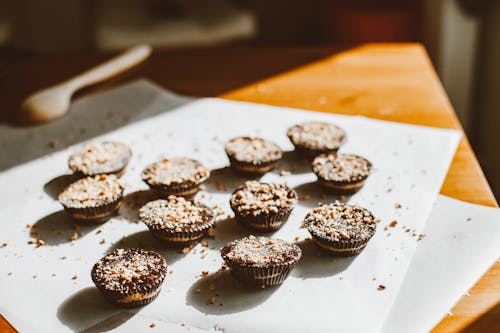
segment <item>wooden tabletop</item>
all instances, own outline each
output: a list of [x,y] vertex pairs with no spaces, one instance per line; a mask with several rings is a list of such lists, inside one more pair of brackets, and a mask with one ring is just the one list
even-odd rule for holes
[[[201,96],[219,96],[224,98],[352,115],[363,115],[374,118],[436,127],[462,129],[423,47],[418,44],[373,44],[348,49],[328,48],[267,48],[242,46],[176,50],[156,52],[148,62],[138,69],[105,84],[85,90],[80,95],[108,88],[120,82],[139,77],[145,77],[177,93]],[[0,120],[9,120],[16,111],[22,97],[31,91],[62,80],[105,59],[108,55],[68,54],[58,54],[30,58],[10,66],[0,77],[0,99],[3,105],[0,112]],[[464,297],[433,331],[435,332],[500,332],[500,264],[496,263],[469,292],[470,296]],[[465,201],[490,206],[497,206],[496,201],[468,142],[464,135],[440,193]],[[12,332],[16,331],[0,317],[0,332]]]

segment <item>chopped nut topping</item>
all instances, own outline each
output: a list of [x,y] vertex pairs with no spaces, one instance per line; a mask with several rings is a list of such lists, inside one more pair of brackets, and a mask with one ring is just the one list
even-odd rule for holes
[[294,144],[294,145],[312,149],[323,150],[331,150],[338,149],[345,139],[345,134],[344,130],[332,124],[321,122],[306,122],[306,123],[295,125],[288,129],[287,134],[290,139]]
[[212,222],[214,217],[214,213],[210,208],[197,205],[192,202],[187,200],[183,197],[169,196],[167,200],[161,199],[149,202],[139,210],[139,214],[141,221],[145,223],[149,228],[156,229],[171,229],[176,231],[180,231],[192,228],[198,226],[202,226]]
[[261,183],[257,181],[247,181],[234,192],[230,199],[232,209],[243,214],[251,214],[256,216],[262,213],[266,214],[271,213],[277,213],[282,209],[291,209],[297,202],[297,193],[285,185],[266,183]]
[[312,164],[313,171],[320,179],[328,181],[346,182],[359,181],[367,178],[371,171],[371,164],[368,160],[356,155],[336,153],[331,153],[329,154],[323,154],[315,158]]
[[238,161],[256,164],[260,164],[275,161],[281,159],[282,155],[282,151],[279,146],[262,138],[254,137],[238,137],[230,140],[225,146],[225,150],[228,155]]
[[80,172],[86,175],[91,175],[104,174],[116,172],[124,168],[128,163],[132,154],[131,150],[126,145],[116,142],[96,142],[87,144],[76,149],[69,159],[69,166],[72,171],[76,172]]
[[354,205],[349,205],[336,201],[332,204],[324,205],[313,210],[308,213],[304,221],[304,225],[310,232],[323,237],[337,240],[342,239],[368,239],[372,237],[376,229],[376,225],[373,215],[367,210],[361,207]]
[[115,175],[98,175],[96,176],[83,178],[69,185],[59,196],[59,200],[64,206],[74,208],[85,208],[102,206],[113,202],[117,200],[122,196],[124,188]]
[[154,163],[144,169],[142,173],[142,179],[150,185],[169,185],[187,182],[190,182],[198,184],[203,182],[208,179],[210,173],[208,169],[204,167],[201,163],[195,160],[184,157],[181,158],[165,159]]
[[145,290],[148,286],[160,283],[165,278],[167,271],[166,263],[162,256],[152,251],[141,249],[119,249],[104,257],[95,264],[92,273],[92,277],[96,284],[102,285],[105,289],[127,294]]
[[301,256],[302,252],[298,246],[292,243],[279,239],[264,237],[256,237],[252,235],[241,239],[233,241],[225,245],[221,250],[221,254],[224,259],[241,263],[246,265],[259,266],[264,266],[276,264],[283,264],[298,260]]

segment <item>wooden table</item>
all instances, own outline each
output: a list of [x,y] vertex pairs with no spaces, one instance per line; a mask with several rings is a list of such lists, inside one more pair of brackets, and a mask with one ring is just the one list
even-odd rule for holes
[[[156,52],[147,63],[135,71],[103,85],[85,90],[83,94],[111,87],[119,82],[142,75],[177,93],[204,96],[220,96],[224,98],[353,115],[363,115],[374,118],[437,127],[462,129],[423,47],[417,44],[374,44],[342,50],[337,48],[310,48],[306,49],[249,47],[243,46],[177,50]],[[10,119],[17,109],[21,98],[31,91],[59,81],[103,60],[107,55],[60,54],[27,59],[12,66],[0,78],[1,119]],[[496,263],[470,291],[470,296],[464,297],[434,330],[436,332],[500,332],[500,264]],[[442,194],[466,201],[491,206],[497,204],[471,148],[464,135],[441,191]],[[0,317],[0,332],[11,332],[16,331]]]

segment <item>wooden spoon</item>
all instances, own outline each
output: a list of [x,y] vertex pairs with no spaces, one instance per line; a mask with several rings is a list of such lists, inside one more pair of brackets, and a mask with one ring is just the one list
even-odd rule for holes
[[130,49],[106,62],[91,69],[73,78],[59,84],[37,92],[28,97],[22,104],[21,108],[23,119],[28,122],[43,122],[50,121],[65,115],[69,107],[72,95],[81,88],[106,80],[138,64],[146,59],[151,53],[151,47],[148,45],[140,45]]

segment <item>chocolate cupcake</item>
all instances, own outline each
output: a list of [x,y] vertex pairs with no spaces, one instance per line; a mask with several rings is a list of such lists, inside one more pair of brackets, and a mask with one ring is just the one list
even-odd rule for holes
[[317,156],[312,163],[312,167],[315,174],[317,175],[319,183],[325,188],[337,194],[351,194],[355,193],[361,189],[369,175],[371,171],[372,164],[364,158],[356,155],[337,153],[339,154],[331,153]]
[[73,219],[84,222],[102,223],[110,219],[119,207],[123,194],[124,188],[115,175],[97,175],[90,177],[82,178],[71,184],[64,190],[59,195],[58,199],[66,211]]
[[230,199],[230,205],[235,214],[236,220],[248,228],[262,232],[269,232],[279,229],[288,219],[297,202],[298,198],[297,193],[292,189],[285,185],[280,184],[264,183],[256,181],[247,181],[236,189],[233,193]]
[[251,235],[247,237],[227,243],[221,250],[221,256],[229,267],[233,276],[237,279],[246,283],[260,287],[279,285],[287,278],[289,274],[301,257],[302,253],[301,249],[295,244],[279,239],[264,237],[256,237]]
[[200,189],[201,184],[207,181],[210,175],[210,171],[198,161],[184,157],[179,158],[165,159],[154,163],[145,168],[142,173],[142,178],[150,187],[154,191],[163,196],[167,196],[172,195],[190,197],[194,196]]
[[306,216],[304,221],[304,225],[312,236],[315,243],[321,248],[331,253],[341,256],[351,256],[360,253],[365,247],[376,231],[376,224],[374,216],[368,210],[358,206],[345,204],[336,201],[335,203],[321,206],[309,212]]
[[262,174],[267,172],[273,169],[278,161],[282,158],[283,152],[279,146],[265,139],[257,137],[238,137],[230,140],[225,146],[225,150],[229,158],[231,166],[235,170],[247,173]]
[[319,122],[305,122],[307,123],[298,124],[293,126],[288,129],[287,134],[293,144],[298,152],[310,158],[312,158],[322,153],[337,152],[339,148],[345,140],[346,136],[345,131],[339,127],[329,123]]
[[161,240],[170,247],[184,247],[192,245],[198,242],[215,223],[215,214],[210,208],[198,205],[181,197],[169,196],[167,200],[159,199],[148,203],[139,209],[139,214],[140,220],[146,224],[155,237]]
[[117,249],[99,260],[93,267],[91,274],[92,279],[96,286],[109,301],[117,305],[128,308],[142,306],[151,303],[158,295],[167,272],[167,265],[165,259],[159,254],[155,252],[143,249]]
[[132,155],[131,149],[122,143],[114,142],[94,142],[77,148],[70,157],[68,163],[70,168],[74,173],[86,176],[91,176],[99,174],[114,174],[120,177],[123,173]]

